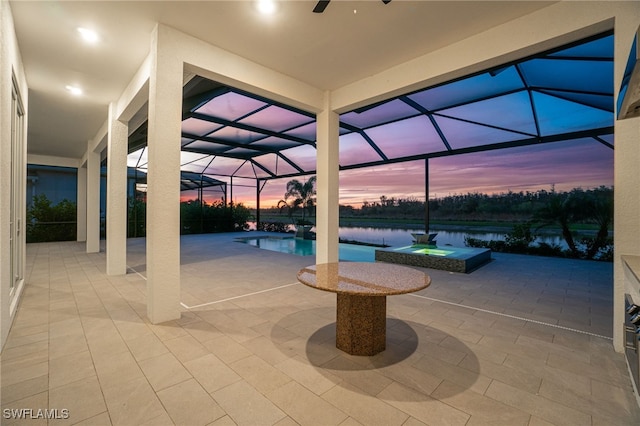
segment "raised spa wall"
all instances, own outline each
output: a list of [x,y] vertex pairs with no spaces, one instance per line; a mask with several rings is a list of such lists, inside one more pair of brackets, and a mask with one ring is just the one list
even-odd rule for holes
[[463,273],[468,273],[481,266],[491,261],[491,249],[474,249],[472,254],[454,257],[440,256],[433,256],[428,254],[418,253],[413,253],[402,251],[397,251],[390,249],[381,249],[375,251],[375,261],[407,265]]

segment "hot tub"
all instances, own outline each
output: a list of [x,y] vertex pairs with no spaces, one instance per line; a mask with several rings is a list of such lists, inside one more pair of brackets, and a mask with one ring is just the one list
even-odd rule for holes
[[433,245],[416,244],[398,248],[376,249],[375,254],[375,260],[377,261],[444,270],[455,272],[468,273],[491,261],[491,250],[484,248],[461,248],[448,246],[438,247]]

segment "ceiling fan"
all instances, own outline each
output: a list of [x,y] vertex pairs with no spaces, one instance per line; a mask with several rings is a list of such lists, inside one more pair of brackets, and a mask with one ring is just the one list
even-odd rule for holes
[[[313,10],[314,13],[323,13],[326,8],[330,2],[330,0],[319,0]],[[387,4],[391,2],[391,0],[382,0],[383,4]]]

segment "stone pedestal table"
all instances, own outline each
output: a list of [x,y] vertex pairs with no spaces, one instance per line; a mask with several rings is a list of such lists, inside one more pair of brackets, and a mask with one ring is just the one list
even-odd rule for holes
[[386,345],[386,296],[414,292],[428,287],[431,282],[430,276],[416,269],[392,264],[361,262],[335,262],[308,266],[299,271],[297,277],[300,282],[310,287],[325,291],[337,293],[336,347],[352,355],[374,355],[384,350]]

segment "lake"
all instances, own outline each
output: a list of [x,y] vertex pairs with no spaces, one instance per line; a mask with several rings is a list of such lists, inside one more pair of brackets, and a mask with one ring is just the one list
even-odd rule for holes
[[[410,233],[423,233],[424,229],[410,229],[388,228],[366,227],[339,227],[339,236],[344,239],[354,240],[369,243],[380,244],[384,244],[392,246],[401,246],[410,245],[413,239]],[[450,245],[456,247],[465,247],[465,237],[469,237],[484,240],[504,240],[506,231],[501,233],[462,231],[431,230],[439,235],[436,236],[437,245],[441,246]],[[535,242],[543,242],[554,245],[559,245],[566,249],[566,244],[562,236],[546,235],[537,238]]]
[[[409,245],[413,242],[412,233],[423,233],[424,229],[405,228],[361,227],[339,227],[339,238],[374,244],[385,244],[390,246],[399,247]],[[461,231],[431,230],[439,235],[436,236],[437,245],[441,246],[450,245],[456,247],[465,247],[465,237],[469,237],[484,240],[505,240],[505,234],[511,230],[502,232],[468,231],[470,230]],[[566,250],[567,246],[566,243],[560,235],[554,235],[551,234],[538,237],[535,242],[544,242],[551,245],[558,245]],[[250,222],[250,228],[255,230],[255,222]]]

